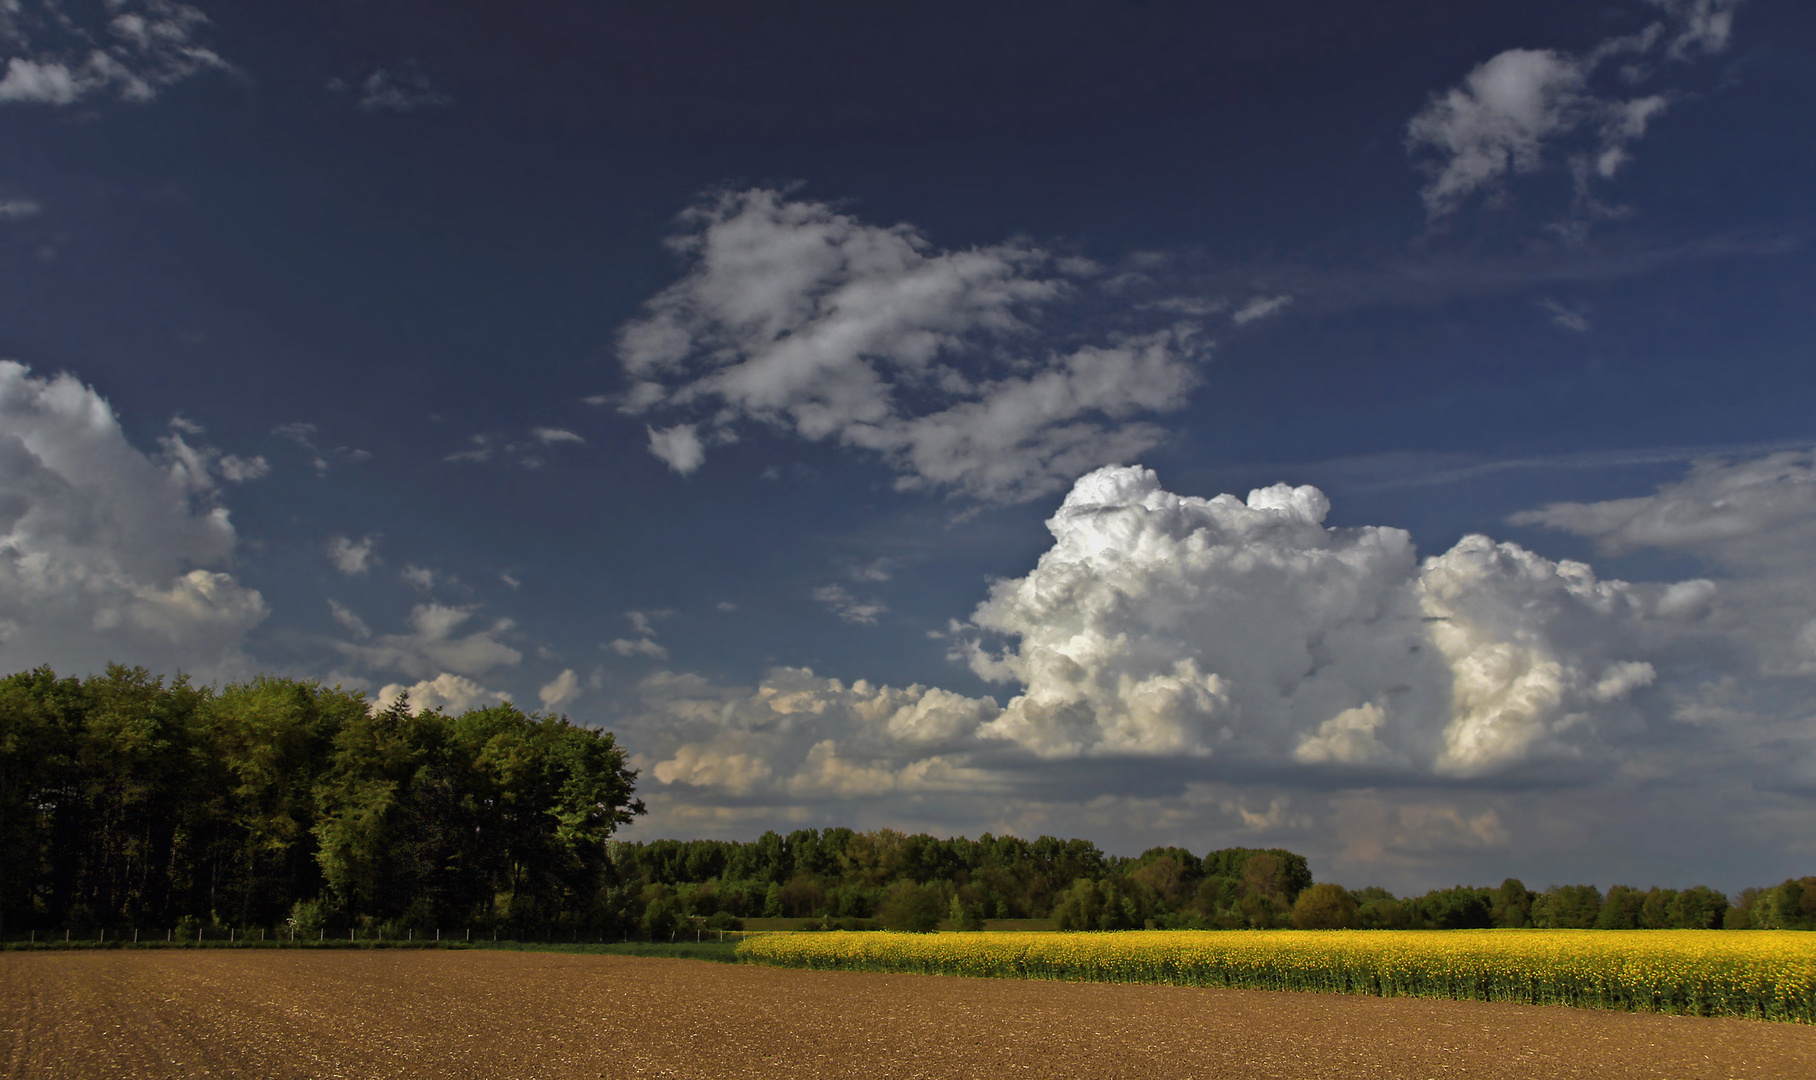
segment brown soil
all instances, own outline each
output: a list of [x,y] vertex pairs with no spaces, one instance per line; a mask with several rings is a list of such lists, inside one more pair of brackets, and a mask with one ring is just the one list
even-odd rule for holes
[[134,1078],[315,1078],[944,1077],[1390,1077],[1551,1078],[1816,1076],[1816,1027],[1493,1004],[1202,989],[809,972],[670,960],[541,953],[222,951],[198,952],[0,953],[0,1073],[7,1077]]

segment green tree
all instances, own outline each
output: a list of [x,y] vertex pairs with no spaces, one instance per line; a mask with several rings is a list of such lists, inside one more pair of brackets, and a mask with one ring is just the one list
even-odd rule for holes
[[1602,898],[1600,891],[1595,886],[1579,885],[1575,886],[1554,886],[1535,899],[1532,911],[1533,925],[1544,928],[1593,928],[1600,913]]
[[885,891],[876,910],[877,921],[886,930],[926,933],[936,930],[947,908],[939,887],[934,883],[918,884],[910,880],[898,880]]
[[1338,885],[1327,883],[1318,883],[1300,892],[1292,908],[1291,917],[1294,926],[1300,929],[1353,929],[1360,926],[1359,905],[1349,892]]

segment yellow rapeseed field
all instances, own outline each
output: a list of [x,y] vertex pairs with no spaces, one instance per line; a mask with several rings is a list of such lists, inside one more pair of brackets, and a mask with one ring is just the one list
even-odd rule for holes
[[1481,930],[1475,931],[1142,931],[1095,933],[1000,932],[921,934],[870,932],[780,933],[750,937],[737,948],[744,962],[821,969],[1144,983],[1467,999],[1816,1022],[1816,933],[1777,931],[1711,931]]

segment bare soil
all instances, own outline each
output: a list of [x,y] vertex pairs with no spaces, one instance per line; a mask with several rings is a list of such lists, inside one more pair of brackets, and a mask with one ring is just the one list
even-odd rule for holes
[[0,1075],[11,1078],[411,1078],[850,1077],[1261,1078],[1266,1077],[1699,1078],[1816,1076],[1816,1027],[1495,1004],[1183,988],[814,972],[663,959],[485,951],[210,951],[0,953]]

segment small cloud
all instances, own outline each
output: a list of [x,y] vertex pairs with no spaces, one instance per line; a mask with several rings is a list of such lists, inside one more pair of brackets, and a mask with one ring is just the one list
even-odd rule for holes
[[375,552],[375,544],[380,534],[370,534],[356,541],[344,536],[331,537],[328,547],[328,555],[342,574],[349,576],[363,575],[380,562]]
[[436,583],[437,575],[433,570],[417,566],[413,564],[407,564],[399,575],[401,579],[419,591],[427,593],[433,589]]
[[875,599],[860,601],[842,586],[834,584],[813,589],[813,598],[827,607],[837,618],[850,623],[861,625],[875,625],[879,617],[888,612],[887,606]]
[[892,579],[891,567],[894,561],[886,557],[882,557],[866,565],[854,568],[849,572],[853,581],[870,582],[886,582]]
[[320,476],[325,476],[335,462],[346,464],[359,464],[370,460],[372,455],[366,450],[342,446],[324,450],[315,441],[319,430],[316,424],[304,422],[295,422],[280,425],[273,429],[273,434],[290,441],[311,455],[311,465]]
[[521,580],[509,572],[500,573],[500,580],[509,587],[514,590],[518,589],[522,584]]
[[[384,110],[399,112],[409,112],[420,108],[452,105],[453,99],[435,88],[425,74],[414,70],[402,70],[394,73],[379,67],[360,84],[361,96],[358,105],[361,110],[369,112]],[[330,83],[330,89],[345,88],[345,83]]]
[[331,598],[327,600],[333,620],[358,639],[365,639],[371,637],[371,631],[367,624],[354,612]]
[[697,424],[687,423],[664,429],[647,427],[650,452],[667,464],[672,471],[684,476],[696,471],[704,461],[704,447],[697,433]]
[[636,634],[647,637],[655,636],[656,632],[652,620],[669,617],[674,614],[673,609],[656,609],[648,611],[626,611],[626,616]]
[[625,657],[642,656],[663,661],[668,655],[667,650],[656,642],[647,638],[641,638],[633,640],[620,638],[610,642],[605,647]]
[[42,207],[37,201],[26,198],[0,198],[0,220],[17,220],[37,216],[42,212]]
[[172,416],[168,423],[170,428],[181,433],[196,436],[205,434],[205,428],[181,415],[177,414]]
[[1234,324],[1240,326],[1276,315],[1293,301],[1293,297],[1289,295],[1281,295],[1273,297],[1256,297],[1232,314],[1231,319]]
[[1140,309],[1157,310],[1192,317],[1200,318],[1218,314],[1228,309],[1230,303],[1222,298],[1198,297],[1170,297],[1139,305]]
[[606,406],[614,403],[614,399],[611,395],[605,394],[593,394],[585,397],[581,399],[583,403],[591,406],[600,407]]
[[531,429],[527,438],[520,439],[494,433],[480,433],[470,436],[468,448],[447,455],[444,460],[451,463],[485,463],[497,459],[507,461],[528,469],[539,469],[546,463],[540,452],[544,448],[563,443],[585,443],[584,438],[573,432],[557,428],[539,426]]
[[216,469],[222,478],[235,483],[241,483],[259,479],[269,474],[270,468],[269,462],[262,455],[244,459],[234,455],[223,455],[216,463]]
[[509,693],[487,689],[468,677],[444,672],[432,679],[420,681],[413,685],[388,684],[379,691],[376,701],[379,710],[387,708],[401,697],[407,694],[412,714],[427,709],[438,709],[451,713],[460,713],[469,709],[511,700]]
[[1565,329],[1580,333],[1591,330],[1591,324],[1584,314],[1550,298],[1540,299],[1538,306],[1550,314],[1552,323]]
[[560,708],[576,700],[582,693],[580,681],[572,669],[564,669],[559,676],[540,688],[539,697],[545,709],[552,710]]
[[731,612],[737,610],[737,605],[728,601],[721,601],[716,605],[716,609],[721,612]]

